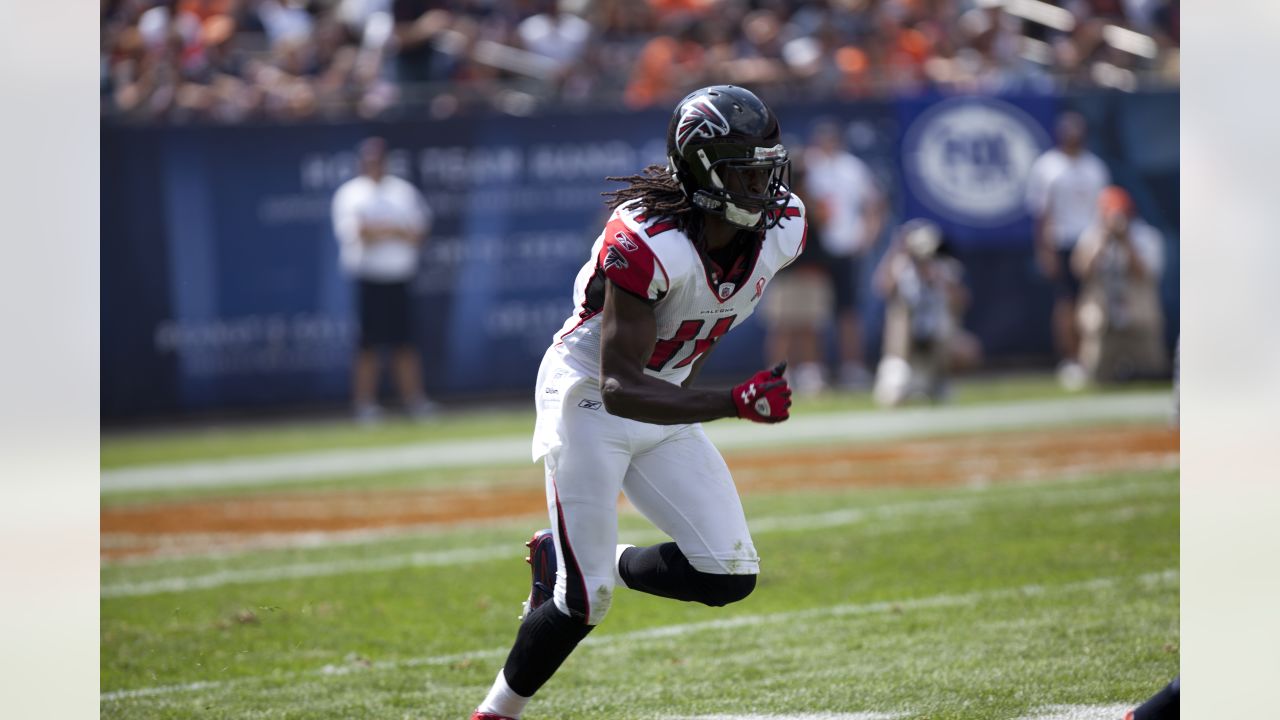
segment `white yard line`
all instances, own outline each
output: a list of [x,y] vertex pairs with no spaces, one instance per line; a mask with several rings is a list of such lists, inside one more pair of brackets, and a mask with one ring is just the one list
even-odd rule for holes
[[1037,710],[1035,714],[1021,717],[1016,720],[1119,720],[1125,713],[1135,705],[1057,705]]
[[720,449],[743,449],[842,442],[854,442],[1012,429],[1029,429],[1086,423],[1159,420],[1170,416],[1171,398],[1165,393],[1128,394],[962,406],[923,407],[824,414],[801,415],[777,425],[745,423],[712,423],[705,426],[709,436]]
[[[970,606],[988,601],[1011,597],[1042,596],[1082,591],[1098,591],[1125,582],[1126,578],[1105,577],[1050,586],[1036,584],[961,594],[942,594],[928,597],[866,603],[844,604],[789,612],[743,615],[717,620],[671,625],[611,635],[590,635],[581,645],[591,648],[629,645],[640,642],[680,637],[696,633],[729,630],[765,625],[923,609]],[[265,679],[280,682],[325,678],[360,672],[437,665],[448,665],[469,660],[503,658],[510,648],[503,647],[477,651],[372,663],[366,666],[327,666],[311,671],[219,681],[209,681],[104,692],[100,694],[100,701],[105,702],[209,690],[221,690]],[[1179,577],[1177,569],[1139,575],[1133,579],[1142,584],[1161,584],[1177,582]],[[1057,720],[1058,716],[1045,716],[1044,720]],[[1075,716],[1062,716],[1064,720],[1075,720]]]
[[890,713],[874,712],[858,712],[854,713],[811,713],[789,714],[724,714],[685,716],[674,716],[663,720],[895,720],[914,714],[907,712]]
[[[169,592],[188,592],[231,585],[394,570],[406,568],[463,565],[511,558],[518,555],[510,544],[462,548],[431,552],[417,552],[329,561],[301,562],[254,568],[224,570],[198,575],[184,575],[103,584],[100,589],[100,598],[136,597]],[[984,489],[977,489],[972,497],[902,502],[864,508],[849,508],[810,514],[762,516],[748,519],[753,534],[776,532],[799,532],[817,529],[848,526],[870,521],[922,515],[939,515],[962,518],[989,501]],[[1068,486],[1048,491],[1038,499],[1043,508],[1083,500],[1113,500],[1150,492],[1150,487],[1126,485],[1081,489]],[[634,543],[654,542],[665,537],[656,531],[623,532],[623,540]]]
[[[849,713],[752,714],[724,714],[685,716],[674,716],[663,720],[894,720],[914,714],[909,712],[891,713],[869,712]],[[1035,715],[1021,717],[1016,720],[1119,720],[1130,707],[1126,705],[1062,705],[1046,708]]]
[[105,567],[143,566],[178,560],[235,558],[256,551],[311,550],[371,544],[402,540],[425,539],[462,532],[509,527],[515,522],[525,522],[525,517],[512,517],[465,521],[454,523],[425,523],[328,531],[324,530],[302,531],[183,533],[162,534],[108,533],[101,536],[102,549],[143,548],[155,551],[145,555],[114,559],[103,557],[100,564]]
[[168,577],[136,582],[128,582],[103,585],[100,590],[100,598],[142,596],[170,592],[186,592],[239,584],[320,577],[421,567],[461,565],[513,557],[511,546],[504,545],[485,548],[465,548],[435,552],[417,552],[369,558],[294,564],[237,570],[226,570],[195,576]]
[[[1166,393],[1133,394],[1005,403],[976,406],[898,409],[893,411],[863,411],[799,416],[775,426],[725,422],[707,424],[708,435],[723,450],[864,441],[1020,428],[1048,427],[1089,422],[1158,420],[1169,416],[1170,400]],[[468,467],[530,462],[530,440],[523,436],[285,454],[259,458],[161,464],[106,470],[101,473],[101,488],[103,492],[200,487],[220,487],[308,481],[445,467]]]

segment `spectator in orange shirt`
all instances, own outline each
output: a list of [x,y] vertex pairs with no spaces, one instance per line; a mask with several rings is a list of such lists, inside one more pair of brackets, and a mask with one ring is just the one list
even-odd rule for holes
[[704,50],[697,37],[696,26],[690,22],[681,22],[673,33],[657,35],[645,45],[636,61],[632,75],[624,94],[624,101],[628,107],[637,109],[667,104],[679,98],[685,88],[699,84],[704,65]]
[[1168,366],[1163,334],[1163,315],[1159,294],[1159,283],[1164,263],[1163,236],[1139,217],[1127,192],[1116,186],[1109,186],[1099,195],[1097,219],[1082,234],[1071,255],[1071,263],[1081,282],[1081,295],[1076,319],[1081,337],[1080,359],[1089,379],[1095,382],[1117,382],[1163,376]]

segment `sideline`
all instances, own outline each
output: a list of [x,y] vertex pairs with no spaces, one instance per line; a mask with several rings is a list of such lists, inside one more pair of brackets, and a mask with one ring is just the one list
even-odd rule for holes
[[[1103,422],[1157,421],[1169,417],[1171,406],[1169,393],[1156,392],[967,406],[825,413],[798,417],[777,425],[720,422],[705,425],[707,434],[720,450],[775,448],[841,442],[858,442],[1010,429],[1029,429]],[[530,440],[524,436],[284,454],[259,458],[161,464],[108,470],[101,472],[101,492],[207,487],[228,487],[317,480],[444,467],[473,467],[530,462]]]

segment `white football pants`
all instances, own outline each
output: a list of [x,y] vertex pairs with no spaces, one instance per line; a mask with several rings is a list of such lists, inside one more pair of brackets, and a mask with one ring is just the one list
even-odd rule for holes
[[670,536],[697,571],[714,574],[758,574],[759,563],[735,485],[725,462],[699,424],[655,425],[609,415],[602,405],[598,381],[567,364],[560,350],[553,345],[543,358],[536,387],[537,420],[533,444],[533,460],[544,459],[548,508],[554,535],[558,570],[555,588],[555,604],[565,613],[586,618],[587,624],[599,624],[609,609],[616,577],[617,505],[620,492],[657,527]]

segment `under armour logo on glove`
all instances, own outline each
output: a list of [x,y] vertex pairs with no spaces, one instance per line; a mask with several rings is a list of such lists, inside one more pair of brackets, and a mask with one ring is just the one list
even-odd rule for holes
[[787,380],[782,377],[786,367],[785,361],[770,370],[762,370],[745,382],[735,387],[732,392],[732,397],[736,407],[738,417],[748,419],[756,422],[775,423],[785,420],[789,417],[789,408],[791,404],[791,392]]

